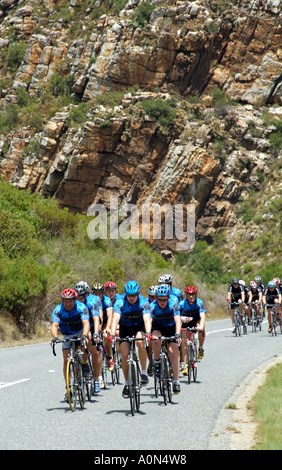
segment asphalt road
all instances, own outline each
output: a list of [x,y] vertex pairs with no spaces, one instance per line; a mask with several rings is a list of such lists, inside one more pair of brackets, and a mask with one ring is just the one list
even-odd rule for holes
[[153,378],[148,386],[142,389],[140,414],[131,417],[129,401],[121,397],[123,385],[110,386],[107,390],[101,391],[92,403],[87,402],[84,410],[78,409],[74,414],[63,400],[65,391],[62,370],[62,358],[59,344],[57,347],[57,357],[52,355],[49,343],[0,350],[0,450],[80,450],[101,451],[152,450],[156,451],[167,450],[182,451],[208,449],[210,437],[219,412],[240,384],[249,374],[263,363],[282,353],[282,336],[269,337],[266,322],[261,332],[251,333],[236,339],[232,334],[230,320],[207,322],[207,336],[205,344],[205,357],[199,365],[197,382],[187,385],[187,378],[181,378],[181,394],[173,396],[173,403],[165,406],[160,398],[154,398]]

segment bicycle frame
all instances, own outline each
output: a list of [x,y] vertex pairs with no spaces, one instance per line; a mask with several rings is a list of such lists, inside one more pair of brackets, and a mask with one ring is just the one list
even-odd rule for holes
[[161,346],[159,359],[160,363],[160,376],[157,376],[154,369],[155,395],[157,399],[159,392],[163,397],[164,403],[166,406],[168,402],[172,403],[172,369],[169,355],[168,350],[168,342],[177,338],[175,336],[169,337],[160,336],[156,339],[153,339],[153,341],[161,341]]
[[278,328],[280,325],[280,331],[282,334],[282,325],[281,312],[279,313],[280,317],[278,320],[275,307],[279,307],[279,311],[280,310],[281,304],[267,304],[266,306],[267,310],[270,310],[270,322],[271,332],[272,336],[277,336],[278,332]]

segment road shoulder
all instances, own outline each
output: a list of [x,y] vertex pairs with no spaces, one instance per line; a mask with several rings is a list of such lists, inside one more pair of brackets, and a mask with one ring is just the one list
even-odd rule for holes
[[257,389],[265,382],[268,370],[273,366],[282,362],[282,353],[265,362],[258,368],[251,372],[236,390],[232,396],[228,400],[220,412],[210,437],[208,450],[251,450],[255,443],[256,423],[254,422],[252,413],[248,408],[249,403],[256,393]]

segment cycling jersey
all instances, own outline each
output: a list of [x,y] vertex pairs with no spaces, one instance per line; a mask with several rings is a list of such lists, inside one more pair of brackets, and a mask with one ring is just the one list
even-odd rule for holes
[[249,300],[249,294],[251,290],[252,289],[248,286],[244,286],[245,296],[245,302],[248,302]]
[[180,314],[178,301],[173,297],[169,297],[166,307],[163,309],[160,307],[157,300],[155,300],[150,304],[151,312],[151,316],[153,320],[153,328],[162,327],[167,327],[175,325],[174,317]]
[[275,287],[273,291],[270,291],[267,287],[264,293],[265,297],[266,297],[267,303],[272,304],[274,303],[274,299],[279,297],[280,292],[279,288]]
[[243,286],[239,284],[238,287],[235,288],[231,283],[228,290],[228,292],[232,292],[231,293],[232,300],[234,300],[236,301],[241,298],[241,294],[244,290],[244,288]]
[[182,300],[179,305],[181,316],[193,317],[193,320],[197,322],[198,321],[200,320],[200,313],[205,313],[206,311],[204,304],[202,300],[198,298],[196,298],[194,303],[190,304],[187,299]]
[[51,322],[59,323],[59,327],[63,335],[68,335],[75,334],[81,332],[82,328],[83,328],[82,321],[89,320],[89,313],[87,308],[84,303],[82,303],[80,301],[76,301],[73,310],[69,311],[65,310],[63,302],[56,306],[52,314]]
[[252,295],[252,301],[254,301],[259,300],[259,296],[261,292],[262,292],[260,287],[256,287],[255,289],[251,289]]
[[103,322],[106,322],[108,318],[107,311],[110,308],[112,308],[112,304],[110,298],[108,296],[104,295],[103,295],[101,300],[103,313]]
[[90,294],[86,296],[84,304],[85,304],[88,309],[90,318],[90,327],[93,328],[94,326],[93,316],[99,316],[100,314],[99,310],[103,309],[102,308],[102,305],[101,300],[98,296],[91,294]]
[[181,290],[173,286],[172,288],[171,286],[171,291],[170,295],[172,295],[176,296],[176,299],[177,297],[178,301],[181,301],[183,299],[183,295]]
[[119,320],[120,325],[129,326],[133,326],[138,325],[143,323],[143,315],[147,313],[149,314],[151,313],[150,309],[150,305],[148,301],[140,295],[138,295],[137,301],[132,305],[128,302],[127,297],[123,298],[120,298],[116,300],[113,306],[113,312],[121,315]]

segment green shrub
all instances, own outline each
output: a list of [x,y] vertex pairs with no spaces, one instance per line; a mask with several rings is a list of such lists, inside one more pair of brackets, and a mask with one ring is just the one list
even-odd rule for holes
[[154,99],[150,99],[142,101],[142,106],[146,114],[155,117],[156,120],[160,122],[161,125],[165,127],[169,127],[173,125],[174,121],[176,118],[176,111],[171,105],[169,101],[165,101],[159,98]]
[[140,27],[144,27],[150,20],[151,15],[155,8],[150,2],[144,2],[136,8],[136,13],[135,11],[133,22],[135,26]]

